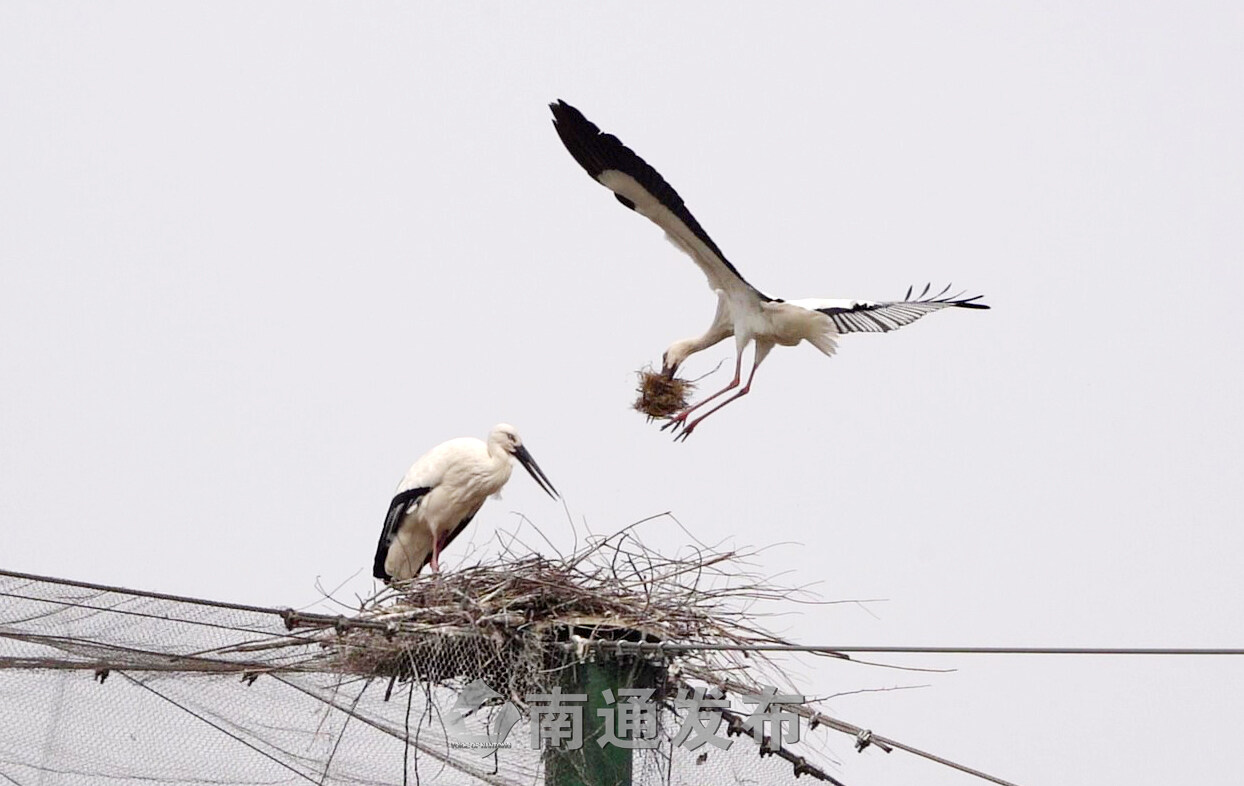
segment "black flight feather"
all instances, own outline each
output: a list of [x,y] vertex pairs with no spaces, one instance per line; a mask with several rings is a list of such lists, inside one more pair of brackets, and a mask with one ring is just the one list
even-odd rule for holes
[[400,492],[391,501],[379,541],[373,565],[373,577],[388,582],[391,578],[384,568],[389,548],[394,539],[405,516],[417,503],[419,499],[430,491],[432,487],[421,487]]
[[[606,170],[615,170],[630,176],[680,220],[702,242],[706,245],[737,278],[757,293],[762,300],[768,302],[773,300],[750,285],[728,260],[690,212],[677,192],[655,169],[613,135],[604,133],[573,106],[559,100],[549,105],[554,117],[554,126],[563,143],[574,159],[596,180]],[[619,202],[633,210],[635,205],[627,199],[615,193]]]
[[975,309],[990,309],[988,305],[976,302],[982,295],[960,299],[961,292],[947,297],[949,285],[936,295],[927,298],[931,285],[927,283],[920,295],[912,299],[913,286],[909,288],[903,300],[894,302],[862,303],[850,308],[832,307],[817,310],[831,318],[839,333],[864,332],[887,332],[911,323],[928,313],[944,308],[953,307]]

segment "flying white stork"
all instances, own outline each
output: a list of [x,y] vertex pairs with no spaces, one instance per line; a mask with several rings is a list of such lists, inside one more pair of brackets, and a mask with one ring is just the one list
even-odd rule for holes
[[[960,298],[959,294],[947,295],[949,287],[932,296],[928,286],[913,299],[910,287],[903,301],[885,302],[844,299],[808,299],[788,301],[768,296],[747,282],[728,260],[688,210],[682,199],[657,171],[613,135],[604,133],[577,109],[561,100],[551,104],[555,129],[572,157],[598,182],[611,190],[619,202],[656,223],[674,245],[687,254],[705,274],[718,302],[712,324],[702,335],[674,342],[663,355],[663,372],[671,378],[686,358],[733,335],[737,346],[734,379],[725,387],[671,418],[662,429],[674,427],[678,439],[684,439],[709,415],[749,392],[757,368],[775,345],[793,346],[805,340],[829,357],[835,352],[838,335],[854,332],[886,332],[907,325],[926,314],[948,307],[987,309],[987,305],[975,302],[983,296]],[[755,346],[751,371],[743,388],[688,423],[688,415],[740,385],[744,349],[753,342]]]
[[470,522],[490,495],[497,494],[509,479],[512,469],[511,457],[516,458],[545,492],[556,500],[557,492],[537,464],[512,426],[501,423],[492,429],[486,443],[476,438],[455,438],[434,447],[412,465],[400,483],[390,504],[375,556],[372,575],[387,582],[413,579],[429,562],[434,572],[439,572],[439,555]]

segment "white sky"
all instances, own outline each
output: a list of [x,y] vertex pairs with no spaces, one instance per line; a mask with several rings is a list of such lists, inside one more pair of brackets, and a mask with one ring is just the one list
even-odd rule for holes
[[[368,570],[387,501],[407,465],[434,443],[513,422],[578,519],[603,532],[669,509],[700,538],[774,547],[763,566],[793,584],[817,581],[824,598],[888,598],[885,604],[800,609],[784,632],[809,644],[1240,646],[1244,641],[1240,522],[1244,384],[1239,293],[1244,287],[1244,14],[1237,3],[592,4],[112,4],[9,2],[0,5],[0,522],[0,568],[255,604],[302,605],[317,598],[315,582],[368,594]],[[1235,780],[1244,708],[1244,659],[973,657],[891,659],[960,671],[935,677],[856,666],[805,664],[805,683],[819,693],[929,683],[926,689],[841,697],[829,705],[845,719],[1023,784]],[[561,97],[657,166],[733,262],[757,286],[777,296],[892,298],[924,280],[984,293],[993,311],[937,313],[893,335],[846,337],[832,361],[807,346],[773,352],[750,395],[677,446],[630,409],[634,370],[709,323],[715,303],[699,272],[650,226],[589,180],[558,142],[545,104]],[[977,782],[906,754],[855,753],[841,737],[839,776],[853,786]],[[521,473],[472,525],[477,544],[524,512],[560,547],[573,541],[566,515]],[[644,530],[649,544],[675,550],[688,538],[665,525]],[[732,354],[726,343],[688,365],[693,376]]]

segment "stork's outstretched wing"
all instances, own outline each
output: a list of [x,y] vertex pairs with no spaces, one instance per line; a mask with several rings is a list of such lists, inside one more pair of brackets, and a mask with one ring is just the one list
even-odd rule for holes
[[772,300],[747,282],[726,258],[689,211],[681,198],[659,173],[613,135],[604,133],[573,106],[559,100],[551,105],[555,129],[569,152],[591,177],[614,192],[619,202],[655,222],[673,243],[692,258],[705,274],[712,289],[736,293],[741,288],[764,302]]
[[913,288],[909,289],[903,301],[879,302],[843,299],[811,299],[788,301],[793,305],[823,313],[832,320],[839,333],[866,332],[887,332],[909,324],[932,312],[951,307],[975,309],[990,309],[988,305],[975,302],[984,296],[961,298],[961,293],[947,296],[949,285],[935,296],[927,295],[931,286],[927,285],[919,296],[912,298]]

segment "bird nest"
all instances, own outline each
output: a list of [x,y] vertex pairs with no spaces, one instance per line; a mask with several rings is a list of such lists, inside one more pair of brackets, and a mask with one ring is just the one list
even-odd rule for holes
[[[734,702],[736,709],[720,709],[727,736],[751,736],[736,705],[770,685],[801,693],[775,662],[752,646],[793,644],[764,628],[761,607],[768,601],[785,607],[809,594],[806,589],[780,586],[753,571],[754,551],[723,550],[701,545],[670,557],[642,544],[631,526],[611,536],[593,539],[570,554],[550,557],[503,547],[501,555],[449,572],[423,576],[387,589],[364,602],[360,613],[319,632],[320,666],[331,673],[387,680],[386,701],[400,682],[412,684],[407,696],[449,691],[458,696],[493,694],[487,701],[512,702],[521,716],[530,714],[527,697],[561,687],[577,693],[587,663],[616,673],[618,683],[649,687],[662,712],[680,716],[678,699],[694,688],[708,688]],[[791,764],[795,773],[842,786],[815,761],[822,755],[806,747],[772,746],[768,735],[757,745],[760,756],[775,755]],[[832,721],[808,704],[787,706],[815,726]],[[665,728],[664,757],[673,756],[672,728]],[[300,617],[292,611],[286,625],[300,628]],[[694,765],[704,764],[708,753],[700,753]]]
[[[387,589],[367,601],[352,622],[331,645],[333,666],[340,671],[401,681],[413,679],[436,686],[459,686],[480,679],[515,699],[556,685],[560,669],[603,651],[631,660],[671,659],[658,645],[664,642],[685,645],[740,645],[789,643],[758,625],[757,602],[790,600],[794,589],[773,585],[752,571],[749,560],[756,552],[694,548],[681,556],[667,557],[644,545],[629,528],[612,536],[597,539],[567,555],[517,554],[508,549],[498,557],[449,572],[422,576]],[[758,682],[782,678],[777,671],[762,668],[770,663],[753,652],[678,649],[675,656],[682,673]]]
[[637,396],[633,408],[651,418],[668,418],[687,408],[690,395],[695,387],[694,381],[666,375],[647,367],[636,372],[639,379],[637,390]]

